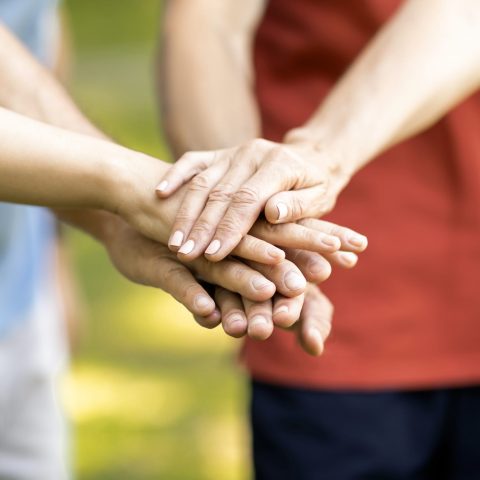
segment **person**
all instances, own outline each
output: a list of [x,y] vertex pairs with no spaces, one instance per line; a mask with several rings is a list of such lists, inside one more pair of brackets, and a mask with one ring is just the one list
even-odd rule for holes
[[252,379],[252,420],[254,465],[257,479],[472,479],[480,476],[480,456],[478,451],[480,392],[480,336],[478,292],[480,213],[478,163],[480,148],[477,126],[480,115],[480,13],[478,0],[347,0],[342,2],[303,0],[246,0],[171,0],[166,13],[159,81],[166,128],[176,153],[186,153],[159,183],[158,196],[166,199],[182,184],[190,185],[180,210],[189,213],[176,219],[171,232],[184,240],[175,248],[189,261],[203,254],[213,262],[225,258],[261,213],[273,224],[331,213],[332,221],[363,228],[372,244],[362,263],[349,276],[338,271],[324,289],[336,307],[335,333],[322,358],[307,357],[284,331],[276,331],[263,345],[247,340],[243,354]]
[[[209,327],[217,325],[232,308],[224,297],[230,290],[240,295],[243,301],[240,324],[223,326],[232,335],[248,334],[253,338],[264,339],[270,335],[274,326],[296,326],[298,336],[306,350],[314,354],[320,353],[329,329],[330,315],[329,306],[318,293],[306,291],[305,277],[321,281],[329,276],[331,268],[325,257],[342,249],[356,259],[355,250],[343,245],[345,236],[358,235],[351,230],[321,221],[271,226],[260,219],[234,252],[235,257],[216,264],[200,259],[185,265],[166,246],[171,225],[181,201],[182,194],[162,203],[154,196],[155,185],[169,167],[163,162],[115,144],[86,119],[49,71],[38,63],[4,26],[0,27],[0,203],[1,228],[0,233],[1,308],[0,323],[0,478],[62,479],[68,476],[64,448],[63,421],[54,390],[55,381],[64,362],[63,333],[60,328],[61,304],[53,276],[51,246],[53,235],[53,219],[46,210],[24,205],[49,206],[58,218],[90,233],[105,246],[115,267],[130,280],[166,290],[190,309],[200,324]],[[53,58],[50,42],[55,43],[57,1],[15,2],[1,4],[0,17],[40,59]],[[277,308],[268,325],[255,323],[257,309],[268,302]],[[311,296],[324,313],[321,319],[300,312],[305,296]],[[199,278],[218,286],[215,302],[200,283]],[[271,243],[287,248],[295,263],[285,258],[285,253]]]

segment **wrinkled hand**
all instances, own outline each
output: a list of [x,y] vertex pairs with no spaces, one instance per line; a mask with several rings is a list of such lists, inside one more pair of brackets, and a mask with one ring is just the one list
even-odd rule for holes
[[347,178],[332,161],[311,142],[283,144],[257,139],[239,147],[211,152],[188,152],[173,165],[157,187],[157,195],[161,198],[167,198],[182,185],[189,182],[172,231],[182,245],[179,251],[194,252],[196,256],[204,252],[213,260],[220,260],[230,253],[248,232],[264,209],[268,222],[281,223],[307,217],[319,217],[331,210],[340,191],[347,182]]
[[272,299],[262,302],[253,302],[220,287],[215,288],[215,299],[221,314],[221,318],[217,317],[207,322],[203,317],[194,316],[198,323],[212,329],[221,323],[225,332],[232,337],[238,338],[247,335],[251,338],[258,340],[265,340],[271,336],[275,327],[292,330],[296,335],[299,343],[306,352],[315,356],[320,355],[324,348],[324,343],[330,332],[333,312],[333,307],[328,299],[315,284],[309,284],[304,294],[291,298],[287,298],[281,295],[277,295]]

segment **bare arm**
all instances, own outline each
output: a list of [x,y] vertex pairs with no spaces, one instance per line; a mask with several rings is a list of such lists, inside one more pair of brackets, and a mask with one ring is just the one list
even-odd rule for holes
[[168,0],[162,36],[158,79],[164,124],[172,146],[177,156],[188,150],[208,150],[232,146],[259,136],[259,113],[252,90],[254,77],[251,54],[253,35],[263,12],[265,0],[232,1],[228,0]]
[[158,195],[167,196],[200,170],[204,190],[194,200],[200,204],[208,199],[210,192],[216,192],[202,211],[176,222],[176,228],[184,227],[192,231],[199,255],[214,241],[217,248],[209,258],[214,261],[223,258],[238,241],[264,208],[268,220],[275,223],[290,221],[300,218],[321,216],[332,208],[339,193],[359,169],[386,149],[428,127],[480,86],[480,3],[476,0],[408,0],[381,30],[359,56],[307,124],[288,133],[283,144],[258,140],[236,148],[204,154],[189,153],[175,165],[163,180],[164,187]]

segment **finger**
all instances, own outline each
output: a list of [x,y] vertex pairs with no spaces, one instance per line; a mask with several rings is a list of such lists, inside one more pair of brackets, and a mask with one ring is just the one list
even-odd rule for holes
[[323,282],[329,278],[332,272],[332,269],[330,264],[323,256],[316,253],[297,249],[286,249],[286,253],[287,259],[294,263],[299,269],[307,281],[316,284]]
[[320,217],[331,211],[334,205],[334,199],[327,195],[328,187],[326,183],[298,190],[285,191],[276,194],[269,198],[265,206],[265,215],[268,221],[274,224],[281,223],[294,222],[302,218],[311,217],[315,218]]
[[270,337],[273,332],[272,309],[272,302],[269,300],[262,302],[252,302],[244,297],[243,302],[245,311],[247,316],[248,326],[247,332],[250,337],[257,340],[265,340]]
[[304,300],[304,293],[295,297],[290,298],[279,295],[275,295],[273,302],[273,321],[274,325],[283,328],[289,328],[299,320],[300,315]]
[[200,151],[198,152],[187,152],[171,166],[167,172],[162,178],[159,184],[156,188],[156,193],[159,198],[166,198],[176,191],[181,186],[189,181],[193,177],[209,167],[214,162],[217,152]]
[[327,221],[310,218],[298,221],[298,223],[306,227],[321,231],[327,234],[337,237],[341,243],[341,249],[345,251],[351,251],[357,253],[363,252],[368,247],[368,241],[367,237],[353,230]]
[[221,320],[221,314],[219,310],[215,308],[215,311],[209,315],[205,317],[200,316],[198,315],[194,315],[194,318],[197,323],[204,328],[212,329],[216,327],[220,324]]
[[190,252],[195,248],[195,244],[191,241],[185,241],[196,220],[201,213],[204,207],[210,191],[224,174],[226,168],[224,163],[216,163],[193,178],[189,183],[183,199],[176,215],[175,221],[172,227],[172,233],[168,242],[169,248],[173,251],[180,251],[185,254]]
[[[204,253],[214,254],[219,246],[218,242],[211,242],[218,225],[228,208],[234,195],[240,187],[252,174],[255,170],[255,165],[253,161],[248,162],[237,158],[243,155],[247,147],[241,147],[233,158],[224,157],[222,164],[222,171],[224,175],[216,180],[215,184],[210,186],[207,198],[203,198],[200,211],[198,213],[198,204],[194,213],[189,214],[190,219],[194,218],[187,240],[180,250],[180,253],[185,255],[185,258],[191,259],[195,258]],[[192,179],[191,183],[197,182],[197,177]]]
[[285,253],[284,251],[265,241],[250,235],[243,238],[237,247],[233,250],[232,254],[246,260],[251,260],[260,263],[270,265],[277,264],[285,259]]
[[263,301],[271,298],[274,294],[276,289],[275,284],[267,279],[263,275],[247,265],[237,260],[230,258],[218,263],[213,263],[208,261],[202,257],[194,261],[192,265],[197,273],[204,279],[210,283],[220,286],[228,290],[239,294],[253,301]]
[[215,299],[222,316],[222,325],[225,332],[229,335],[236,338],[244,336],[247,332],[248,325],[241,297],[237,294],[228,291],[218,286],[215,293]]
[[315,286],[308,289],[302,311],[300,315],[300,320],[297,324],[297,337],[300,344],[307,353],[317,356],[323,352],[324,348],[324,343],[331,330],[331,322],[333,314],[333,307],[328,298],[319,291]]
[[[189,270],[178,262],[175,258],[171,258],[160,257],[153,268],[161,274],[159,280],[150,282],[152,286],[156,286],[172,295],[175,299],[181,303],[191,312],[195,315],[203,317],[207,317],[215,311],[215,303],[211,297],[207,292],[193,276]],[[153,272],[152,276],[157,273]]]
[[[265,241],[250,235],[246,235],[240,242],[237,247],[233,250],[232,255],[241,258],[267,264],[275,264],[280,262],[285,259],[285,255],[284,251]],[[197,257],[200,252],[196,249],[187,255],[181,253],[181,251],[178,252],[178,258],[183,261],[190,261]],[[205,257],[210,260],[210,255],[206,253]],[[217,248],[214,244],[212,248]]]
[[255,262],[246,261],[247,264],[275,284],[277,292],[288,297],[293,297],[302,294],[305,290],[307,283],[305,278],[297,266],[293,263],[287,260],[285,260],[275,265],[266,265]]
[[320,253],[331,253],[337,251],[341,245],[340,239],[335,236],[323,232],[317,228],[311,228],[311,227],[293,223],[273,225],[263,220],[258,220],[250,231],[250,234],[255,236],[268,242],[279,246],[314,251]]
[[[251,228],[262,211],[268,199],[275,193],[292,188],[298,182],[298,173],[288,154],[280,153],[276,156],[277,148],[271,150],[268,161],[265,161],[257,171],[248,181],[243,184],[233,196],[227,211],[218,226],[213,237],[213,241],[217,247],[216,252],[209,257],[213,262],[222,259],[236,247],[241,239]],[[240,158],[236,161],[247,161]]]
[[341,268],[348,269],[355,267],[358,261],[358,257],[355,253],[351,252],[340,251],[330,254],[324,254],[325,259],[333,266],[336,266]]

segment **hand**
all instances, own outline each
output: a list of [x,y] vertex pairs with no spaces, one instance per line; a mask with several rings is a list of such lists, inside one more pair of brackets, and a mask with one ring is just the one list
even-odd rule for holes
[[[259,139],[239,147],[212,152],[191,152],[184,155],[167,173],[157,187],[157,195],[161,198],[167,198],[182,185],[190,180],[175,223],[174,232],[181,232],[183,245],[195,245],[196,251],[214,255],[220,260],[230,253],[250,229],[264,208],[268,220],[274,223],[289,221],[304,217],[319,217],[333,208],[337,195],[347,182],[347,178],[323,152],[319,151],[313,142],[304,142],[281,144]],[[279,192],[283,192],[281,196],[275,197]],[[292,189],[300,191],[288,192]]]
[[[304,294],[291,298],[286,298],[277,294],[273,299],[262,302],[251,302],[233,293],[219,287],[215,288],[215,299],[221,314],[221,318],[209,323],[208,328],[213,328],[221,323],[225,332],[232,337],[238,338],[247,335],[252,338],[260,341],[268,339],[273,332],[274,327],[292,330],[296,334],[300,345],[308,353],[316,356],[322,354],[324,347],[324,343],[330,332],[333,312],[333,306],[314,284],[309,284]],[[196,320],[201,325],[205,323],[204,319],[197,316]]]
[[[288,260],[271,267],[254,263],[250,266],[234,259],[227,259],[218,263],[213,263],[201,258],[189,264],[188,268],[179,261],[175,254],[169,251],[167,247],[143,236],[118,217],[105,214],[100,221],[103,233],[98,237],[106,248],[114,265],[125,277],[138,284],[147,285],[162,289],[172,295],[196,316],[203,319],[200,323],[205,327],[221,320],[220,313],[215,308],[215,302],[197,279],[201,278],[206,281],[238,294],[247,300],[255,302],[263,302],[271,298],[277,290],[287,297],[301,295],[306,285],[306,281],[300,269]],[[329,275],[329,270],[316,269],[315,278],[319,281]],[[308,277],[312,277],[307,268],[310,264],[299,262]]]
[[[114,188],[111,188],[103,195],[108,198],[107,209],[118,214],[143,235],[163,244],[169,243],[170,248],[175,251],[183,244],[179,254],[182,261],[189,261],[202,254],[191,241],[185,243],[183,233],[175,227],[174,220],[176,215],[182,218],[183,212],[179,210],[186,187],[167,200],[161,201],[155,196],[154,189],[161,173],[165,171],[165,163],[153,158],[115,146],[116,152],[120,151],[127,152],[127,158],[122,158],[119,154],[115,173]],[[339,242],[335,237],[307,227],[293,225],[276,230],[265,222],[258,222],[253,235],[245,235],[233,251],[233,255],[264,264],[277,264],[285,258],[284,252],[271,243],[287,247],[295,247],[301,244],[303,248],[324,252],[335,252],[339,247]],[[174,232],[169,238],[172,225]]]

